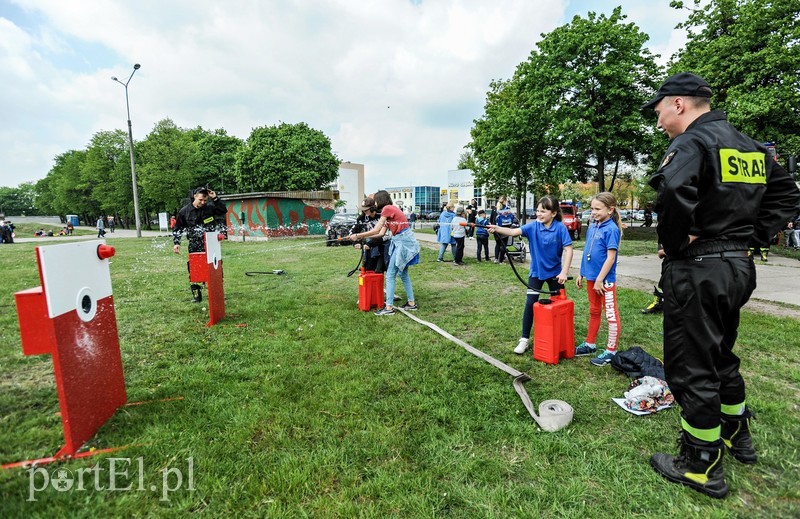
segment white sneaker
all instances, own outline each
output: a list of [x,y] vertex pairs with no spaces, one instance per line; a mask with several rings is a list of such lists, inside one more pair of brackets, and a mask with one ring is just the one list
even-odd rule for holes
[[520,355],[524,353],[528,350],[529,346],[529,339],[525,338],[520,338],[520,339],[517,346],[515,348],[513,353],[520,354]]

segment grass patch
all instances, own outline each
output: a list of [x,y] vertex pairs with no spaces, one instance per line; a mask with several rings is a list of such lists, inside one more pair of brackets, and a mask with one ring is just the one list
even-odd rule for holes
[[[575,407],[574,423],[558,433],[542,433],[528,416],[506,375],[402,315],[380,318],[356,309],[356,279],[344,277],[357,261],[357,253],[349,247],[327,247],[318,239],[223,244],[228,319],[208,330],[202,305],[190,305],[185,255],[172,255],[170,239],[110,239],[117,250],[111,270],[129,402],[181,397],[185,399],[120,409],[89,443],[94,448],[139,444],[115,456],[143,460],[143,491],[122,491],[94,490],[59,492],[50,487],[29,503],[29,473],[22,469],[0,471],[0,517],[41,516],[146,516],[202,512],[214,516],[422,517],[450,514],[457,517],[648,517],[658,513],[676,517],[787,517],[800,515],[797,439],[800,435],[800,372],[792,346],[800,334],[799,320],[744,313],[737,347],[749,385],[748,400],[758,415],[753,432],[761,460],[753,467],[724,460],[732,494],[721,502],[664,481],[648,465],[653,451],[673,452],[680,416],[676,409],[639,419],[620,410],[609,399],[620,395],[629,381],[611,368],[593,368],[584,357],[549,366],[513,354],[525,292],[509,270],[485,263],[461,268],[436,262],[436,250],[423,248],[423,263],[411,270],[420,316],[533,377],[526,387],[535,402],[558,397]],[[0,311],[0,462],[53,455],[63,442],[49,356],[23,357],[12,293],[39,284],[32,243],[3,248]],[[661,356],[661,318],[638,313],[651,296],[620,288],[623,348],[638,344],[656,356]],[[182,487],[161,502],[161,470],[186,467],[190,456],[194,464],[194,492]],[[108,455],[47,466],[75,471],[99,465],[107,484]],[[585,292],[569,291],[576,304],[576,336],[582,339],[589,319]],[[245,271],[286,270],[285,276],[245,277]]]

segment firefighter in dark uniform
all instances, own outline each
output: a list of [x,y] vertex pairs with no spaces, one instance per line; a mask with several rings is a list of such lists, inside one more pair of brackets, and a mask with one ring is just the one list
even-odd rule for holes
[[711,89],[703,79],[691,73],[679,73],[668,78],[645,108],[652,108],[658,116],[658,126],[672,140],[657,172],[648,181],[657,192],[658,236],[666,255],[661,284],[664,289],[664,357],[667,382],[682,410],[679,456],[656,453],[650,460],[654,469],[670,481],[681,483],[718,499],[729,492],[723,474],[722,456],[726,447],[739,462],[756,463],[756,456],[749,430],[750,412],[745,404],[745,383],[739,371],[740,359],[732,352],[737,336],[741,307],[747,302],[756,285],[754,261],[747,255],[750,240],[763,245],[792,216],[800,202],[800,192],[787,172],[769,157],[766,147],[731,127],[724,112],[710,110]]
[[[204,232],[221,231],[220,218],[226,216],[227,208],[214,191],[204,187],[199,187],[193,191],[193,200],[182,208],[178,213],[173,231],[174,253],[180,253],[180,243],[182,235],[187,234],[189,253],[205,252]],[[193,296],[193,302],[202,302],[202,293],[200,284],[191,284],[191,289]]]

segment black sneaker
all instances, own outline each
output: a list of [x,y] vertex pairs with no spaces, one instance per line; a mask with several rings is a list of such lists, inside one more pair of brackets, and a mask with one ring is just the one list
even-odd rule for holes
[[416,304],[412,305],[408,302],[407,302],[401,307],[403,310],[410,311],[415,311],[419,308],[418,307]]
[[388,309],[385,307],[381,309],[373,313],[377,316],[394,315],[394,309]]
[[191,287],[191,291],[193,295],[193,303],[198,303],[202,302],[202,294],[201,287],[198,285],[192,285]]

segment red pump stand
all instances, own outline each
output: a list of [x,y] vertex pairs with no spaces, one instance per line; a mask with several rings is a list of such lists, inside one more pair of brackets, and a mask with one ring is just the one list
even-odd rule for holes
[[126,403],[126,393],[112,291],[108,258],[116,252],[101,239],[36,248],[41,286],[17,292],[15,297],[24,355],[52,354],[65,441],[64,447],[55,455],[56,459],[75,455],[82,445],[114,414],[115,410]]
[[189,253],[189,269],[190,283],[205,283],[207,288],[209,320],[206,326],[210,327],[225,318],[225,310],[223,272],[220,242],[225,238],[222,234],[214,232],[205,232],[205,252]]

